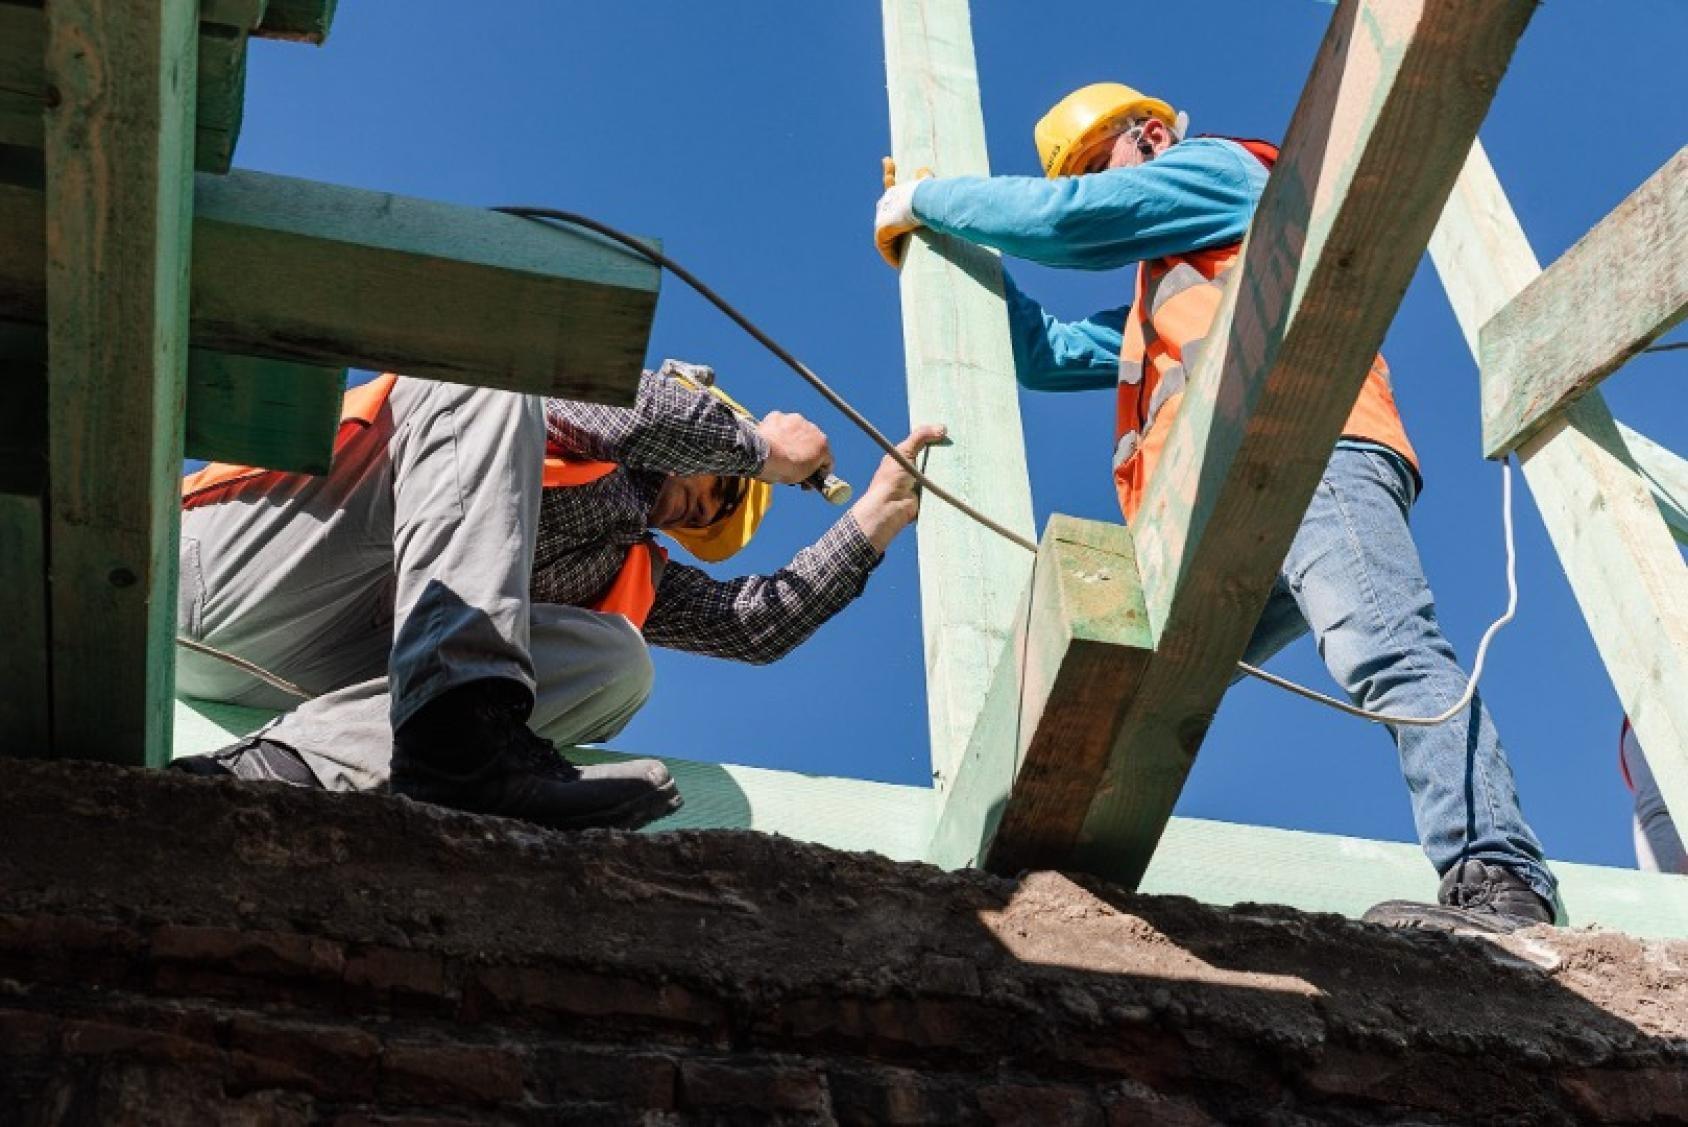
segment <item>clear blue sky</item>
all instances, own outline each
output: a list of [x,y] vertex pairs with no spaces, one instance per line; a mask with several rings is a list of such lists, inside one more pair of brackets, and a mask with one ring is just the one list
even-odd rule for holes
[[[246,167],[469,204],[529,203],[575,209],[665,240],[667,249],[755,317],[890,431],[906,421],[897,280],[872,250],[869,223],[889,134],[877,3],[584,4],[507,0],[477,12],[444,0],[346,0],[325,49],[254,41],[246,122],[235,161]],[[975,2],[975,33],[991,157],[996,172],[1035,174],[1032,122],[1069,88],[1099,80],[1124,80],[1189,110],[1196,131],[1280,138],[1332,9],[1313,0],[1191,0],[1169,5],[1053,1],[1036,5]],[[785,663],[764,669],[659,654],[656,696],[616,745],[622,749],[920,784],[929,772],[913,535],[897,543],[859,602]],[[1541,259],[1551,261],[1674,152],[1688,135],[1688,5],[1678,0],[1562,0],[1539,8],[1481,134]],[[1627,799],[1614,763],[1620,709],[1527,493],[1519,482],[1521,617],[1497,642],[1484,688],[1512,757],[1527,812],[1554,858],[1631,865]],[[1464,661],[1504,601],[1498,470],[1480,458],[1476,372],[1427,258],[1384,346],[1429,485],[1413,519],[1442,618]],[[1412,841],[1406,792],[1385,733],[1250,682],[1228,696],[1178,808],[1185,815]],[[829,429],[845,476],[864,483],[878,459],[868,445],[747,337],[671,279],[665,281],[650,353],[713,363],[733,392],[756,410],[801,410]],[[1108,471],[1112,406],[1108,394],[1021,396],[1039,526],[1052,511],[1117,520]],[[1675,449],[1688,452],[1687,353],[1644,356],[1604,386],[1616,415]],[[820,533],[835,514],[812,495],[783,491],[766,532],[733,566],[771,570]],[[1016,277],[1052,309],[1075,316],[1126,299],[1129,274],[1064,275],[1019,265]],[[1273,668],[1328,690],[1330,681],[1308,640],[1280,656]]]

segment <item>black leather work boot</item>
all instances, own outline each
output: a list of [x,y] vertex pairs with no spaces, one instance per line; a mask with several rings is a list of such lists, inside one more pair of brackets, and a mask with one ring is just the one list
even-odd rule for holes
[[1455,865],[1441,880],[1437,906],[1404,900],[1386,901],[1371,908],[1362,917],[1363,921],[1395,927],[1413,927],[1452,931],[1477,931],[1500,934],[1539,924],[1552,924],[1555,918],[1554,907],[1519,877],[1503,867],[1478,860],[1466,860]]
[[232,777],[247,781],[274,781],[302,787],[320,789],[321,784],[304,761],[291,747],[260,737],[251,737],[214,752],[178,758],[168,765],[171,769],[203,777]]
[[683,801],[667,769],[657,760],[643,759],[580,768],[568,762],[551,743],[532,732],[525,723],[533,702],[527,688],[512,680],[485,680],[453,688],[427,704],[395,733],[391,778],[391,792],[414,799],[475,813],[514,818],[552,829],[612,828],[635,829],[679,809]]

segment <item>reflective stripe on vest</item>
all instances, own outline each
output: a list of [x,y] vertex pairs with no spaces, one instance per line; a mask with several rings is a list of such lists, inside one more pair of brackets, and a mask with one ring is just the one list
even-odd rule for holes
[[[1121,506],[1127,520],[1133,519],[1189,377],[1196,369],[1223,299],[1224,286],[1239,257],[1241,243],[1146,261],[1139,265],[1121,347],[1113,469]],[[1342,434],[1374,441],[1400,453],[1417,469],[1416,458],[1396,410],[1388,382],[1388,369],[1380,356],[1376,358]],[[1279,150],[1265,142],[1222,138],[1241,145],[1270,170]]]
[[[647,539],[631,546],[614,580],[588,608],[599,612],[621,614],[641,631],[654,604],[659,567],[667,562],[668,551]],[[235,486],[290,477],[288,473],[226,463],[213,463],[184,478],[181,486],[183,510],[230,498]],[[389,372],[344,394],[340,424],[333,448],[336,455],[360,429],[373,425],[385,406],[398,377]],[[542,476],[542,488],[567,488],[593,483],[616,471],[615,463],[567,459],[548,444]]]

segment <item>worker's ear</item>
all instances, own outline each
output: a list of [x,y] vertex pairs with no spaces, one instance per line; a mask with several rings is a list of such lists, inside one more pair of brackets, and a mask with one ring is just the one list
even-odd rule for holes
[[1158,118],[1150,117],[1144,124],[1139,143],[1144,159],[1149,159],[1177,142],[1179,138],[1174,129]]

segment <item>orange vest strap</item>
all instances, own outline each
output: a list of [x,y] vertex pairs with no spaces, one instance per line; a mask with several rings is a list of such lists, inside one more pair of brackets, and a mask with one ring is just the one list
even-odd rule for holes
[[616,577],[604,593],[589,608],[602,613],[620,614],[642,631],[656,599],[656,575],[659,562],[665,563],[668,558],[667,551],[647,540],[639,542],[630,548]]
[[544,463],[542,483],[544,488],[556,488],[586,485],[599,480],[613,472],[618,467],[612,462],[570,460],[560,456],[549,448]]
[[[1117,392],[1114,479],[1123,514],[1133,521],[1183,396],[1183,387],[1162,389],[1162,378],[1208,335],[1220,301],[1219,279],[1235,264],[1240,244],[1165,256],[1139,264],[1121,350],[1121,379]],[[1395,405],[1383,357],[1377,356],[1341,434],[1375,442],[1399,453],[1417,470],[1417,460]],[[1185,265],[1195,270],[1209,284],[1169,291],[1164,298],[1151,296],[1150,287]],[[1280,155],[1277,146],[1265,141],[1218,137],[1240,145],[1270,170]]]
[[1279,147],[1273,143],[1257,139],[1232,137],[1221,135],[1201,134],[1200,137],[1230,141],[1241,146],[1264,164],[1268,169],[1272,168],[1279,155]]
[[340,422],[342,426],[350,421],[367,426],[373,424],[389,398],[398,377],[392,373],[384,373],[374,380],[346,392],[343,398]]

